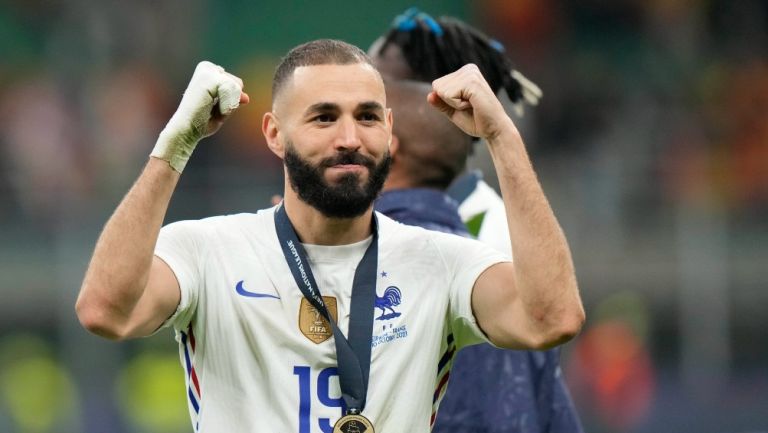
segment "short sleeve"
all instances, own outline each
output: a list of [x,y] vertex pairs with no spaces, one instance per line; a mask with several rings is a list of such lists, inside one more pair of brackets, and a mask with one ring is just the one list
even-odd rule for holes
[[478,277],[487,269],[494,264],[511,261],[510,257],[489,246],[475,240],[446,234],[440,234],[436,238],[448,271],[452,278],[449,284],[449,309],[448,316],[449,324],[458,348],[489,341],[478,325],[473,313],[471,300],[473,287]]
[[182,221],[167,225],[161,229],[155,249],[155,255],[166,263],[174,273],[180,286],[181,294],[180,302],[174,314],[164,322],[161,328],[172,326],[178,330],[186,329],[193,317],[197,307],[202,278],[201,277],[201,265],[204,261],[204,243],[202,239],[203,233],[197,221]]

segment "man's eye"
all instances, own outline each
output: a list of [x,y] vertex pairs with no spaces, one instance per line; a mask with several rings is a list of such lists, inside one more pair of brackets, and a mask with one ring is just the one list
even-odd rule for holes
[[333,121],[333,120],[332,116],[326,114],[323,114],[316,116],[314,120],[317,122],[322,123],[328,123]]
[[377,115],[373,113],[365,113],[360,116],[360,118],[361,120],[366,121],[378,121],[379,119],[378,115]]

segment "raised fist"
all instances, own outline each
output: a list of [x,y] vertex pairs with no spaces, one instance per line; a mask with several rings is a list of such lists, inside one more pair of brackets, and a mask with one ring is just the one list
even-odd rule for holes
[[248,95],[242,92],[243,84],[241,79],[225,71],[222,67],[204,60],[198,64],[176,111],[160,135],[151,156],[167,161],[174,170],[182,172],[197,143],[203,138],[212,135],[220,128],[227,116],[242,104],[249,102]]
[[488,84],[477,66],[473,64],[468,64],[456,71],[432,82],[433,91],[428,95],[428,102],[447,116],[455,124],[466,133],[475,137],[490,138],[498,134],[503,125],[511,122],[500,102]]

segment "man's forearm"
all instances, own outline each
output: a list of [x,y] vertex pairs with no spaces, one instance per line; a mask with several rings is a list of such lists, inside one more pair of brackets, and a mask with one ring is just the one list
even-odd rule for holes
[[111,330],[98,328],[112,324],[118,327],[122,322],[127,321],[144,291],[152,262],[155,244],[173,192],[181,175],[172,169],[168,162],[151,157],[135,184],[131,188],[105,226],[97,242],[94,253],[85,276],[76,307],[81,320],[87,328],[103,334],[112,334]]
[[564,234],[546,198],[517,129],[511,121],[500,128],[500,133],[489,139],[488,143],[497,173],[506,210],[515,266],[515,282],[522,305],[537,328],[548,330],[578,329],[585,318],[579,295],[571,254]]
[[160,260],[153,261],[154,248],[173,192],[190,156],[201,139],[216,132],[231,113],[242,103],[247,103],[250,97],[242,91],[243,81],[214,64],[204,60],[198,64],[176,111],[160,134],[145,169],[107,223],[97,243],[78,298],[76,309],[81,323],[92,332],[110,338],[123,338],[146,335],[157,329],[178,304],[180,296],[178,285],[172,270]]
[[480,325],[492,341],[503,347],[523,347],[544,349],[565,342],[578,332],[584,320],[584,312],[580,301],[570,252],[564,235],[543,192],[517,129],[476,65],[470,64],[432,82],[433,90],[427,98],[429,103],[447,116],[457,126],[468,134],[487,140],[500,183],[510,234],[514,264],[500,264],[489,269],[476,279],[472,297],[473,309]]

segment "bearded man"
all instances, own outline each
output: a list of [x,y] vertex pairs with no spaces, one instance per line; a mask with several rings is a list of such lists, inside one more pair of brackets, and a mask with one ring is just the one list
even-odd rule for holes
[[149,335],[166,325],[175,330],[187,379],[190,414],[195,431],[204,432],[405,432],[428,433],[450,366],[444,360],[465,345],[488,341],[500,347],[543,349],[566,342],[578,332],[584,319],[568,245],[532,169],[521,137],[477,67],[468,65],[435,81],[427,100],[466,133],[486,139],[497,164],[505,196],[517,198],[507,209],[515,261],[474,240],[399,224],[373,210],[373,201],[381,188],[389,166],[392,123],[382,79],[364,51],[338,40],[318,40],[293,48],[280,63],[274,77],[272,111],[264,115],[262,129],[270,149],[285,162],[284,202],[256,213],[222,216],[161,226],[173,191],[188,159],[200,139],[215,132],[247,97],[241,81],[210,62],[198,65],[178,109],[160,135],[147,166],[105,226],[84,279],[76,309],[81,323],[95,334],[118,340]]

